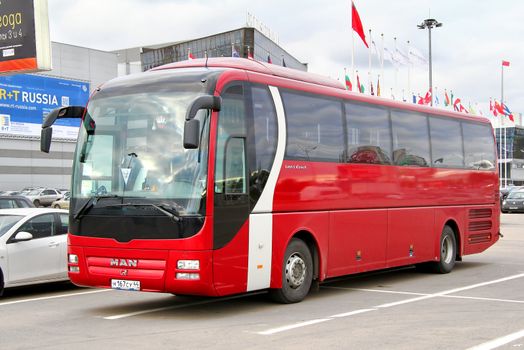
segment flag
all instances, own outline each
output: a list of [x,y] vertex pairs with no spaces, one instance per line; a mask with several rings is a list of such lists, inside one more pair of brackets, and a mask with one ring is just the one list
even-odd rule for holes
[[363,90],[361,87],[360,81],[358,73],[357,74],[357,87],[360,93],[361,92],[362,94]]
[[510,66],[510,62],[508,61],[503,60],[502,62],[502,66],[510,67],[508,66]]
[[431,103],[432,94],[431,87],[427,92],[423,100],[424,104],[426,105],[430,105]]
[[460,98],[457,98],[453,104],[455,112],[456,111],[460,111],[460,105],[461,101]]
[[377,81],[377,96],[380,96],[381,95],[380,88],[380,78],[378,78]]
[[493,104],[491,98],[490,99],[490,111],[496,118],[498,115],[498,113]]
[[471,104],[470,102],[469,105],[468,110],[470,114],[477,115],[477,113],[475,109]]
[[412,100],[413,104],[416,104],[417,102],[417,97],[413,92],[412,95]]
[[509,109],[506,104],[502,103],[502,108],[504,112],[504,115],[508,116],[511,121],[514,122],[514,119],[513,115]]
[[248,59],[253,60],[254,60],[253,53],[251,51],[249,45],[248,48]]
[[374,95],[374,89],[372,81],[370,84],[370,91],[371,95],[375,96]]
[[345,81],[346,89],[352,91],[352,84],[348,75],[346,73],[345,77]]
[[505,113],[503,108],[496,99],[494,102],[494,108],[497,113],[498,114],[505,115]]
[[448,95],[446,88],[445,90],[445,99],[444,103],[446,107],[450,105],[450,99]]
[[419,93],[418,96],[418,104],[420,105],[424,105],[424,100],[420,95]]
[[452,90],[450,90],[450,104],[453,105],[454,105],[454,98]]
[[270,54],[268,54],[267,61],[268,63],[272,64],[272,60],[271,59]]
[[369,47],[366,41],[363,26],[360,17],[356,8],[352,0],[352,28],[360,37],[367,48],[369,48]]
[[191,52],[191,50],[192,49],[188,48],[188,60],[191,60],[195,58]]
[[287,67],[283,56],[282,61],[282,65],[283,67]]
[[460,103],[459,110],[461,112],[465,113],[469,113],[467,109]]

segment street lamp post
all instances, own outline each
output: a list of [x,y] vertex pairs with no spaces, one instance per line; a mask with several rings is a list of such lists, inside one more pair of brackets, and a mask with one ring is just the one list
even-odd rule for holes
[[441,27],[442,25],[443,24],[434,19],[425,19],[421,24],[416,26],[420,29],[428,29],[429,37],[429,90],[431,94],[431,106],[433,106],[433,96],[432,71],[432,55],[431,34],[431,29],[435,27],[436,28]]

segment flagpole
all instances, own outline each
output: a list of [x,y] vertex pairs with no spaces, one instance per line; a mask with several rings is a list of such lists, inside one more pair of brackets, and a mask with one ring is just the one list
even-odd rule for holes
[[[504,161],[503,165],[504,169],[504,188],[508,187],[507,186],[507,141],[506,128],[504,124],[505,120],[505,114],[501,115],[502,124],[504,127],[504,149],[503,147],[504,154],[504,158],[503,156]],[[501,105],[503,109],[504,103],[504,64],[501,64]]]
[[[353,24],[352,27],[351,31],[352,43],[352,49],[351,53],[352,63],[352,78],[355,79],[355,67],[354,60],[355,44],[354,35]],[[354,3],[353,5],[353,1],[351,1],[351,4],[353,10]],[[352,21],[353,21],[353,15],[352,13],[351,20]],[[353,12],[352,10],[351,12]],[[350,22],[352,23],[354,22]],[[360,90],[360,87],[359,88]]]
[[408,92],[412,91],[411,90],[411,63],[409,61],[410,46],[410,42],[408,39],[407,43],[408,51]]
[[[398,86],[397,87],[398,79],[398,72],[399,68],[397,67],[393,67],[395,68],[394,83],[394,90],[396,94],[397,90]],[[396,54],[397,46],[397,39],[398,38],[394,37],[394,48]]]
[[[370,94],[371,94],[371,83],[372,85],[371,78],[371,46],[368,46],[368,86]],[[371,34],[371,29],[369,29],[369,42],[371,43],[373,42]]]
[[384,35],[382,32],[381,37],[381,72],[381,76],[383,80],[383,85],[384,83]]

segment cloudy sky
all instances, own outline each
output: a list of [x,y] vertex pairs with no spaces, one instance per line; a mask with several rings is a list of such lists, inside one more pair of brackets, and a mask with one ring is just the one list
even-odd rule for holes
[[[248,11],[278,35],[280,45],[299,60],[309,64],[309,71],[343,80],[344,68],[351,70],[352,37],[350,0],[266,0],[262,1],[244,0],[48,0],[51,35],[53,41],[105,50],[113,50],[190,39],[239,28],[245,25]],[[524,77],[524,30],[521,20],[524,13],[524,1],[514,0],[489,1],[485,0],[354,0],[367,33],[370,28],[375,41],[381,46],[380,34],[384,34],[384,46],[393,50],[395,36],[399,48],[406,51],[406,42],[428,56],[428,31],[417,29],[417,25],[430,16],[443,23],[442,27],[432,31],[433,61],[433,80],[440,96],[446,88],[462,99],[464,105],[472,104],[487,114],[490,97],[501,99],[501,60],[507,60],[512,64],[504,70],[504,99],[514,113],[524,112],[524,89],[519,79]],[[408,67],[400,67],[396,74],[392,65],[387,61],[381,83],[382,95],[391,95],[391,88],[398,99],[404,90],[405,98],[411,97],[411,92],[426,94],[428,83],[427,66],[412,67],[408,88]],[[368,51],[355,35],[355,64],[364,83],[368,81]],[[372,79],[375,85],[380,69],[377,59],[373,57]]]

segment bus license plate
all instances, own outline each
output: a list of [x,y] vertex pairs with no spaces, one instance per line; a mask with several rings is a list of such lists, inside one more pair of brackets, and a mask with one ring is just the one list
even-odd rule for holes
[[112,279],[111,282],[111,288],[114,289],[132,291],[140,291],[140,281],[122,280]]

